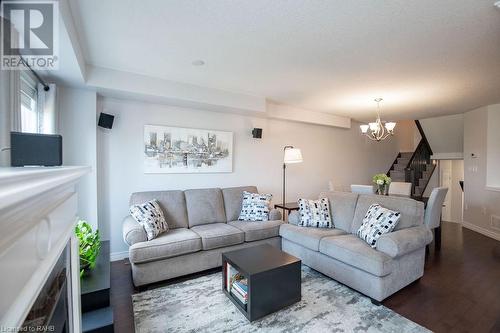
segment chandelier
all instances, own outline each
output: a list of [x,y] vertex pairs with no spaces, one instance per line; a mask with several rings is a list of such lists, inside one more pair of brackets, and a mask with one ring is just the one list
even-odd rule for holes
[[381,141],[385,139],[389,136],[394,134],[394,129],[397,123],[393,122],[382,122],[380,118],[380,103],[384,100],[381,98],[377,98],[374,100],[377,104],[377,117],[376,121],[368,124],[364,124],[360,125],[361,133],[369,138],[374,141]]

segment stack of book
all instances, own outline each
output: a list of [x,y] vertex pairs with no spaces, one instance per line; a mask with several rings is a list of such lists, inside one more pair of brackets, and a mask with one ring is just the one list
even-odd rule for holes
[[228,263],[227,262],[226,273],[226,289],[245,309],[248,302],[248,292],[247,279],[235,268]]
[[242,304],[246,305],[248,302],[248,293],[247,280],[243,278],[242,279],[236,280],[233,282],[231,290],[231,294],[239,300]]

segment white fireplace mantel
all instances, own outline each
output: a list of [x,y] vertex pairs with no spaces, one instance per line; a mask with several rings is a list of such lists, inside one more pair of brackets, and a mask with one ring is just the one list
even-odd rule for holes
[[82,176],[90,171],[90,167],[26,167],[22,168],[0,168],[0,296],[0,328],[13,329],[21,325],[41,290],[60,255],[67,245],[71,246],[69,285],[71,289],[69,302],[71,314],[70,332],[78,332],[80,326],[78,258],[77,245],[73,233],[77,217],[77,195],[75,191],[75,185]]

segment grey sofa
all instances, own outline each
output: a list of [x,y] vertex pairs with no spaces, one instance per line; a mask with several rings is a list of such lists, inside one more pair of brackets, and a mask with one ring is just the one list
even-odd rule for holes
[[279,210],[271,210],[270,215],[270,221],[260,222],[238,221],[239,214],[241,210],[243,191],[257,192],[257,188],[253,186],[246,187],[198,189],[179,191],[138,192],[131,195],[130,204],[138,204],[154,199],[158,201],[163,211],[170,230],[160,235],[151,241],[147,241],[144,229],[130,215],[125,218],[123,224],[123,239],[129,246],[129,258],[131,265],[134,285],[139,286],[221,266],[221,253],[227,251],[260,244],[267,243],[280,248],[279,226],[283,223]]
[[[335,227],[331,229],[310,228],[298,226],[299,217],[298,212],[291,213],[289,217],[289,224],[281,225],[280,234],[282,238],[282,250],[300,258],[304,264],[370,297],[376,303],[386,298],[422,276],[424,270],[425,248],[432,240],[432,232],[423,224],[424,208],[423,203],[407,198],[349,193],[345,192],[323,192],[319,197],[328,197]],[[367,243],[355,235],[369,207],[372,203],[378,203],[387,208],[400,211],[401,215],[400,221],[393,232],[381,236],[378,241],[376,249],[371,248]]]

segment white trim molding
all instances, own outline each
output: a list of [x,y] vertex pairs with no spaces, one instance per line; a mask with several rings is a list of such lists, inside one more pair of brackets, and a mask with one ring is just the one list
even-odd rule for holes
[[485,190],[490,191],[500,192],[500,187],[491,186],[487,186],[486,185]]
[[122,251],[120,252],[114,252],[110,253],[110,260],[111,262],[116,261],[122,260],[128,258],[129,254],[129,252],[127,251]]
[[462,226],[468,229],[479,233],[486,236],[494,239],[500,241],[500,234],[480,226],[478,226],[469,222],[463,220],[462,225]]
[[452,152],[450,153],[436,153],[431,156],[431,159],[438,160],[463,160],[464,158],[464,153],[462,152]]

